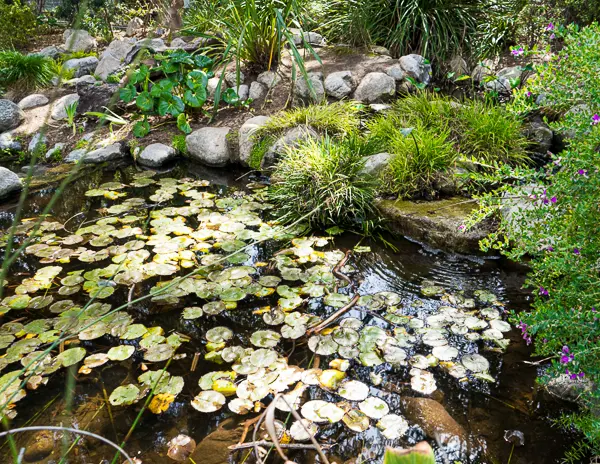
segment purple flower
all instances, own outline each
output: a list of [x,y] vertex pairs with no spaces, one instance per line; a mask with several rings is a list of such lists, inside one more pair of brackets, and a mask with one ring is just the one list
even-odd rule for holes
[[548,290],[546,289],[542,286],[540,286],[539,290],[539,294],[543,296],[548,296],[549,294]]
[[526,345],[530,345],[532,342],[532,340],[530,336],[526,336],[528,337],[524,337],[525,342],[526,340]]
[[526,94],[526,95],[528,98],[532,96],[532,94],[529,90]]
[[518,49],[514,49],[510,52],[516,57],[517,56],[520,56],[524,54],[524,50],[523,47],[519,47]]
[[463,224],[458,227],[459,230],[463,230],[465,229],[465,225]]
[[580,250],[578,248],[574,248],[573,251],[574,254],[576,255],[580,255]]
[[594,114],[592,118],[592,120],[591,125],[595,126],[596,125],[599,123],[600,123],[600,116],[598,114]]
[[554,25],[551,21],[547,26],[546,29],[546,31],[550,31],[554,30],[555,26]]
[[557,198],[558,197],[554,196],[549,200],[553,203],[556,203],[557,202]]
[[565,345],[562,349],[562,355],[560,358],[560,362],[563,364],[567,364],[571,362],[574,358],[574,355],[570,354],[570,352],[569,347]]
[[579,169],[578,172],[579,175],[583,176],[587,176],[587,170],[583,169]]
[[579,373],[578,376],[578,377],[582,379],[583,378],[585,377],[585,373],[583,371]]
[[552,246],[548,246],[547,249],[547,251],[552,252],[554,251],[554,248]]
[[556,37],[555,33],[552,33],[549,37],[550,40],[552,40],[556,38]]

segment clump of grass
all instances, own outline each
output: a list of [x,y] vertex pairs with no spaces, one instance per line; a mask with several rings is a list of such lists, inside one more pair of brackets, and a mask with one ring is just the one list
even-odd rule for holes
[[343,228],[369,230],[376,215],[374,203],[376,192],[376,181],[360,172],[364,166],[363,153],[356,149],[357,139],[336,141],[326,135],[323,139],[315,140],[309,139],[297,148],[288,150],[277,166],[271,178],[272,184],[269,190],[269,196],[276,206],[280,221],[286,225],[307,216],[306,221],[312,227],[322,227],[339,226]]
[[186,155],[187,153],[186,136],[182,134],[178,135],[173,136],[172,140],[172,144],[173,148],[183,155]]
[[41,55],[25,55],[16,51],[2,51],[0,54],[0,86],[9,90],[15,91],[19,93],[26,93],[41,88],[49,86],[55,74],[53,60]]

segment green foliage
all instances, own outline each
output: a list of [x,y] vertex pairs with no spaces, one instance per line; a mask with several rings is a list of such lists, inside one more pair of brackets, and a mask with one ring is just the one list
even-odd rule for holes
[[172,144],[173,148],[177,150],[180,153],[185,155],[187,153],[186,136],[184,135],[175,135],[172,140]]
[[361,153],[353,150],[352,145],[343,141],[337,143],[327,136],[321,140],[308,140],[298,148],[288,150],[277,166],[272,176],[272,184],[268,195],[276,206],[282,223],[291,223],[307,215],[306,221],[313,227],[325,227],[337,226],[348,229],[361,229],[368,231],[376,214],[374,203],[376,188],[375,181],[361,173],[364,163]]
[[39,55],[26,55],[16,51],[0,51],[0,87],[24,93],[40,88],[49,86],[52,78],[56,75],[53,61],[46,57]]
[[[537,68],[537,74],[518,93],[512,109],[519,112],[535,110],[562,116],[550,126],[571,136],[568,147],[554,158],[552,162],[543,170],[502,168],[488,174],[483,181],[502,187],[480,197],[481,209],[471,220],[479,220],[511,205],[512,215],[502,215],[499,230],[481,243],[484,249],[497,248],[514,261],[527,259],[530,270],[527,281],[534,295],[531,311],[512,314],[513,321],[519,324],[525,340],[535,339],[535,356],[553,358],[542,381],[566,374],[577,380],[584,378],[591,381],[592,388],[582,390],[579,402],[583,407],[582,413],[563,420],[561,424],[577,427],[589,442],[593,454],[600,453],[600,421],[593,411],[597,409],[600,398],[600,327],[597,322],[600,239],[596,229],[600,219],[600,186],[598,148],[600,144],[600,129],[593,115],[600,112],[600,83],[595,77],[600,67],[600,29],[596,24],[578,31],[572,27],[566,31],[564,49],[550,62]],[[576,114],[564,112],[569,108],[582,102],[589,105]],[[535,103],[535,98],[543,92],[546,97],[541,109]],[[576,446],[571,453],[574,463],[580,453]]]
[[76,101],[71,104],[66,106],[65,109],[66,114],[67,118],[67,124],[73,128],[73,135],[76,135],[76,128],[75,119],[78,105],[79,101]]
[[11,2],[0,2],[0,49],[16,48],[21,47],[27,44],[31,37],[36,31],[36,17],[33,11],[26,3],[19,0]]
[[[202,54],[193,55],[181,50],[176,50],[153,56],[157,63],[155,67],[151,68],[143,64],[131,74],[128,84],[119,91],[120,99],[127,104],[134,101],[137,107],[145,117],[134,125],[134,135],[141,138],[150,132],[150,126],[147,120],[147,115],[171,116],[177,119],[177,127],[185,133],[191,132],[186,113],[202,108],[208,97],[207,83],[209,78],[213,77],[213,60]],[[235,91],[224,94],[217,98],[218,90],[215,94],[215,100],[231,100],[235,95]],[[151,78],[157,74],[161,75],[161,79]]]
[[249,159],[248,163],[251,168],[258,170],[261,168],[261,162],[269,148],[275,143],[276,139],[272,136],[266,135],[261,138],[253,145],[251,153]]
[[[476,33],[476,37],[473,48],[473,55],[478,58],[486,58],[500,54],[515,40],[518,31],[520,14],[528,4],[530,0],[505,0],[496,2],[489,2],[488,7],[484,15],[484,19],[479,21]],[[533,14],[527,19],[532,20]]]

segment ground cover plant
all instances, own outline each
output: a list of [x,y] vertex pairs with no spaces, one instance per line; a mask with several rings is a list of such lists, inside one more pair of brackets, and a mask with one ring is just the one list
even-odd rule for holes
[[23,54],[17,51],[0,51],[0,88],[17,92],[19,94],[26,94],[37,89],[50,86],[52,78],[56,76],[56,66],[52,59],[37,54],[29,55]]

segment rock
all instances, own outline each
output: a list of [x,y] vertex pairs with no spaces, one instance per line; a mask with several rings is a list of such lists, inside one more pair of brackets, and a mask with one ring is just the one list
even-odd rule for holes
[[293,38],[294,44],[298,47],[303,46],[305,42],[312,46],[324,46],[326,42],[323,36],[315,32],[305,32],[301,33],[298,29],[294,33]]
[[254,101],[260,100],[264,98],[266,96],[267,92],[267,87],[262,84],[256,81],[255,81],[251,83],[249,91],[249,98],[250,98]]
[[249,97],[249,88],[247,85],[243,84],[238,87],[233,86],[238,96],[241,101],[246,101]]
[[391,53],[390,50],[385,47],[381,46],[372,46],[371,48],[371,52],[377,55],[387,56],[391,57]]
[[150,145],[149,145],[143,149],[138,158],[138,162],[144,166],[153,167],[159,167],[173,159],[177,156],[177,151],[172,147],[159,143],[155,143]]
[[256,116],[246,120],[239,130],[239,162],[245,166],[249,166],[249,161],[252,150],[255,144],[255,140],[253,140],[253,135],[256,131],[259,128],[266,124],[271,119],[266,116]]
[[65,41],[65,49],[69,52],[88,52],[95,48],[97,45],[96,41],[87,31],[78,29],[68,29],[64,32],[63,37]]
[[125,156],[126,154],[121,143],[116,143],[100,148],[87,152],[84,156],[80,158],[80,161],[85,164],[96,164],[121,158]]
[[414,423],[418,425],[430,439],[434,439],[439,443],[444,444],[457,439],[463,444],[467,445],[469,439],[468,435],[462,426],[457,423],[440,403],[432,399],[426,398],[420,398],[402,397],[402,401],[404,408],[404,414],[410,423]]
[[221,167],[226,165],[232,161],[231,156],[228,139],[231,129],[227,127],[204,127],[193,132],[186,137],[186,145],[189,155],[194,159],[209,166]]
[[50,101],[45,95],[41,94],[33,94],[26,97],[19,101],[18,106],[23,110],[37,107],[45,105]]
[[402,56],[399,60],[399,65],[406,74],[419,82],[425,84],[430,84],[432,70],[431,65],[427,63],[424,57],[416,54],[408,54],[410,55]]
[[371,104],[370,103],[369,108],[376,113],[379,113],[384,112],[390,109],[391,107],[391,105],[387,104]]
[[386,74],[395,79],[395,81],[403,81],[405,77],[405,74],[402,68],[401,68],[400,64],[396,63],[390,67],[386,70]]
[[321,103],[325,98],[325,91],[323,81],[323,74],[320,72],[310,72],[308,75],[310,86],[309,85],[304,77],[297,78],[294,88],[294,94],[302,101],[306,103]]
[[72,163],[76,162],[80,160],[86,155],[87,151],[87,149],[83,148],[81,149],[76,149],[70,152],[64,159],[65,162]]
[[363,169],[361,171],[362,174],[374,176],[379,176],[387,167],[392,155],[388,153],[381,153],[377,154],[371,155],[364,158],[365,162]]
[[76,87],[77,95],[79,96],[78,113],[83,114],[90,111],[95,112],[99,112],[104,111],[102,107],[110,107],[111,105],[114,94],[118,91],[119,87],[117,84],[113,84],[103,83],[100,85],[85,83],[78,83]]
[[[236,87],[238,84],[238,73],[234,71],[230,72],[225,73],[225,82],[231,87]],[[239,84],[243,84],[245,80],[245,76],[243,72],[239,71]]]
[[525,136],[531,141],[533,142],[533,149],[542,153],[546,153],[552,146],[554,137],[554,133],[547,125],[540,121],[536,121],[525,126],[524,131]]
[[125,39],[121,40],[113,40],[101,56],[101,58],[94,72],[97,76],[103,80],[107,79],[109,75],[116,72],[124,66],[124,63],[127,56],[132,50],[136,43],[136,39]]
[[469,74],[469,70],[467,62],[459,55],[455,55],[448,63],[448,68],[449,72],[454,73],[453,78],[455,79],[461,76]]
[[0,150],[5,150],[20,151],[22,148],[21,144],[16,140],[14,138],[12,134],[8,132],[0,134]]
[[25,115],[21,109],[18,105],[9,100],[4,99],[0,99],[0,133],[8,131],[13,129],[19,126],[20,122],[24,119]]
[[484,79],[486,77],[494,74],[494,61],[487,59],[479,63],[473,70],[471,74],[472,78],[474,82],[482,82]]
[[270,89],[278,85],[282,81],[281,77],[278,73],[271,71],[266,71],[258,75],[257,81],[265,86]]
[[[214,77],[210,79],[208,79],[207,86],[207,92],[208,98],[213,99],[214,99],[217,87],[218,86],[220,81],[220,77]],[[221,83],[221,88],[220,92],[222,97],[224,91],[228,88],[227,83],[223,80]]]
[[274,167],[287,148],[293,148],[298,146],[303,142],[309,139],[315,139],[319,137],[319,135],[312,127],[304,126],[298,126],[287,130],[285,134],[276,141],[273,146],[268,149],[261,162],[261,169],[266,170]]
[[521,78],[523,72],[519,66],[510,67],[504,68],[498,72],[496,79],[485,83],[485,87],[491,90],[501,93],[510,94],[512,90],[512,86],[511,81]]
[[569,375],[563,374],[558,377],[554,378],[547,383],[546,386],[547,391],[552,395],[565,401],[573,402],[577,402],[583,393],[592,391],[594,388],[593,382],[588,379],[583,379],[571,380]]
[[78,94],[68,94],[55,101],[52,106],[52,110],[51,117],[56,120],[66,119],[67,117],[66,107],[67,107],[79,101],[80,98]]
[[66,87],[72,87],[76,88],[78,86],[76,85],[89,84],[95,84],[98,82],[94,76],[90,75],[86,75],[81,77],[72,79],[64,83],[65,88]]
[[24,459],[27,462],[38,462],[48,457],[53,452],[55,441],[52,431],[41,431],[36,433],[32,439],[27,445],[25,450]]
[[128,36],[132,36],[137,34],[143,32],[144,23],[142,19],[137,17],[135,17],[131,19],[127,25],[126,31],[126,35]]
[[183,39],[179,37],[172,39],[170,46],[172,48],[178,49],[176,48],[181,48],[186,49],[184,48],[188,47],[188,43]]
[[31,153],[42,150],[44,151],[46,150],[47,138],[45,134],[41,132],[37,132],[32,138],[28,146],[28,151]]
[[440,249],[467,254],[475,254],[479,252],[479,240],[485,238],[490,231],[490,225],[486,222],[476,228],[465,232],[459,228],[464,221],[477,207],[472,203],[464,203],[464,197],[454,197],[442,200],[417,202],[401,200],[382,200],[377,203],[378,208],[383,216],[389,219],[391,228],[398,233]]
[[3,198],[7,196],[11,193],[22,189],[22,184],[20,179],[17,174],[14,173],[8,169],[0,166],[0,198]]
[[395,94],[396,88],[396,83],[395,79],[381,72],[368,73],[362,80],[355,91],[354,99],[362,102],[371,103],[390,99]]
[[232,417],[221,422],[217,428],[203,439],[197,446],[191,457],[190,461],[194,461],[198,463],[207,464],[224,464],[229,462],[230,449],[228,448],[231,444],[238,443],[243,433],[243,425],[240,423],[241,419]]
[[325,80],[324,84],[324,88],[327,95],[337,99],[342,99],[350,95],[356,89],[356,84],[351,71],[340,71],[329,74]]
[[35,54],[45,56],[49,58],[55,59],[59,57],[60,55],[64,54],[65,50],[61,47],[55,46],[48,46],[39,51],[34,53]]
[[80,77],[91,74],[96,68],[99,62],[98,58],[94,56],[89,56],[83,58],[67,60],[63,65],[64,69],[70,70],[71,69],[75,70],[74,76],[79,78]]
[[127,65],[133,62],[137,54],[140,50],[145,49],[152,53],[160,53],[166,51],[168,48],[162,39],[157,38],[153,39],[147,38],[136,42],[132,48],[127,54],[124,60],[123,64]]
[[45,157],[46,161],[51,161],[53,158],[59,154],[62,154],[65,147],[65,143],[57,143],[57,144],[46,152]]

